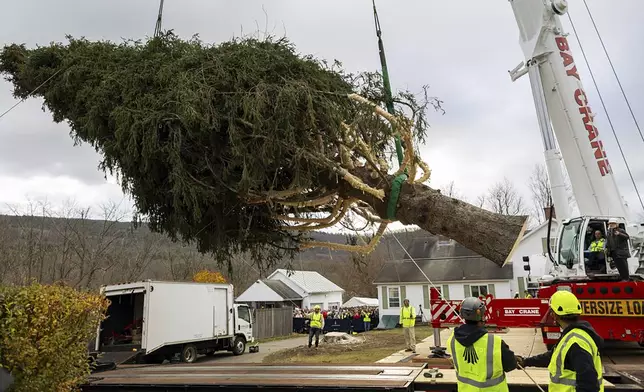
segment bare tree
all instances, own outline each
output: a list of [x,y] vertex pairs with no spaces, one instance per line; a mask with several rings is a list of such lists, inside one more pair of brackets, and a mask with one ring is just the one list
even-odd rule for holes
[[455,182],[454,181],[450,181],[450,182],[440,187],[440,190],[442,194],[450,197],[465,201],[466,199],[465,197],[459,189],[455,186]]
[[484,208],[486,204],[487,200],[487,196],[484,194],[480,194],[482,195],[477,196],[476,200],[474,204],[476,206],[480,208]]
[[526,209],[523,198],[512,183],[506,177],[503,180],[498,182],[491,187],[485,197],[486,205],[491,211],[505,215],[521,215],[525,214]]
[[546,168],[544,164],[537,164],[533,169],[532,175],[530,176],[528,185],[532,195],[533,207],[533,218],[539,223],[543,223],[546,219],[545,208],[550,207],[552,202],[551,197],[551,189]]

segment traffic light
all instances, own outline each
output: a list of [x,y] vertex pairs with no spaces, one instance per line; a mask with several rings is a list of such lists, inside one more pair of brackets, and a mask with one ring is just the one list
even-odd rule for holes
[[523,267],[525,271],[529,271],[531,270],[529,262],[529,256],[523,256],[523,262],[526,263]]

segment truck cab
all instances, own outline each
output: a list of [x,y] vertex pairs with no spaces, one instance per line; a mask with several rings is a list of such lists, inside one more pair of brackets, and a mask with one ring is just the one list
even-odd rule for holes
[[235,335],[239,336],[243,336],[246,342],[250,343],[254,342],[253,331],[253,324],[252,313],[250,309],[247,305],[243,304],[234,304],[234,310],[235,314],[234,321]]
[[[561,276],[567,276],[567,277],[592,275],[597,277],[617,274],[616,268],[611,268],[608,258],[605,259],[606,267],[606,274],[593,274],[592,271],[587,271],[586,266],[591,256],[589,249],[591,243],[594,239],[594,231],[600,231],[605,239],[608,228],[609,217],[576,217],[563,222],[559,233],[557,254],[558,272]],[[629,249],[631,256],[628,260],[629,272],[631,274],[641,273],[639,251],[633,247],[632,241],[629,241]],[[628,228],[623,218],[617,219],[619,227],[626,230],[632,236],[637,234],[638,230],[637,226]]]

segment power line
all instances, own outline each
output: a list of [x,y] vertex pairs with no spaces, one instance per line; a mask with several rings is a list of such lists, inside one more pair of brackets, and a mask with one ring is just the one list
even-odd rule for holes
[[[62,68],[58,70],[43,82],[30,92],[23,98],[8,109],[0,115],[0,119],[2,118],[23,102],[28,98],[31,96],[48,82],[52,79],[59,73],[64,70]],[[68,68],[63,68],[66,69]]]
[[604,52],[607,58],[618,85],[620,89],[634,122],[637,129],[643,142],[644,140],[644,136],[629,101],[626,95],[625,91],[617,74],[614,66],[610,56],[607,51],[606,47],[596,24],[593,16],[586,1],[587,0],[582,0],[589,15],[595,31],[598,37]]
[[579,46],[583,57],[596,90],[600,101],[607,118],[609,125],[617,143],[619,150],[624,162],[642,209],[644,210],[644,201],[643,201],[633,175],[625,155],[606,106],[601,93],[598,87],[597,81],[591,68],[589,62],[573,21],[569,11],[567,15]]

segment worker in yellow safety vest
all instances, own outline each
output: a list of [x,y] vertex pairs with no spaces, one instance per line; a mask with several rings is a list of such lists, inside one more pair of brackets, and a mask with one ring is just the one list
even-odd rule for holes
[[528,292],[530,291],[526,290],[524,292],[524,298],[526,299],[530,299],[534,297]]
[[411,307],[408,299],[404,299],[403,306],[400,313],[400,323],[402,326],[406,344],[406,351],[416,353],[416,349],[415,347],[416,343],[415,336],[415,326],[416,314],[415,309],[412,305]]
[[588,322],[579,320],[582,310],[579,300],[572,292],[562,290],[554,293],[550,299],[550,311],[554,314],[554,318],[562,329],[561,336],[553,349],[543,354],[527,358],[516,357],[519,365],[524,366],[547,367],[550,375],[549,392],[571,392],[575,391],[592,392],[603,392],[604,388],[600,350],[603,345],[603,340],[594,330]]
[[317,348],[319,344],[319,337],[320,333],[324,327],[324,322],[325,322],[323,314],[320,311],[320,306],[316,305],[314,308],[314,312],[309,315],[310,322],[309,327],[309,332],[308,347],[311,348],[312,344],[313,336],[315,336],[315,347]]
[[456,373],[458,392],[508,392],[508,387],[504,373],[516,369],[517,365],[515,355],[499,335],[489,334],[485,326],[485,303],[476,297],[468,297],[461,303],[460,314],[466,323],[454,329],[454,330],[447,342],[447,349],[451,356]]
[[586,264],[586,268],[590,273],[590,271],[601,274],[606,273],[606,241],[601,231],[597,229],[594,233],[594,239],[591,243],[588,250],[589,252],[588,256],[588,260]]
[[370,330],[371,324],[371,320],[370,313],[367,309],[366,311],[363,311],[363,316],[364,330],[365,332]]

